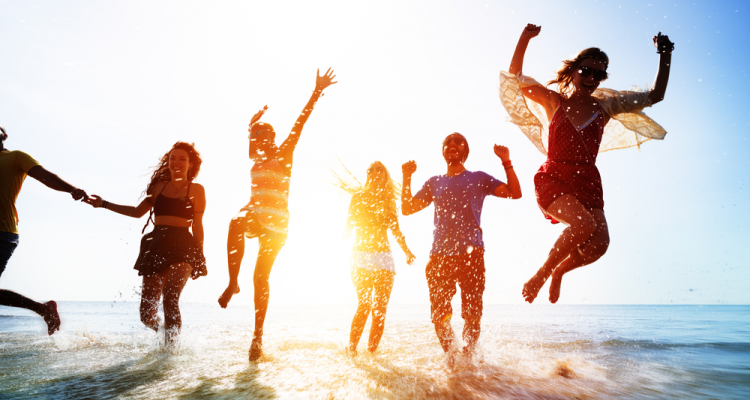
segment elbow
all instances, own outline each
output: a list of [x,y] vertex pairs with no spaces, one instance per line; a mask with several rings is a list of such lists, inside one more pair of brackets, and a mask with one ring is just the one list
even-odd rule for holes
[[513,193],[511,197],[511,199],[515,200],[520,199],[522,198],[522,194],[520,190],[518,191]]

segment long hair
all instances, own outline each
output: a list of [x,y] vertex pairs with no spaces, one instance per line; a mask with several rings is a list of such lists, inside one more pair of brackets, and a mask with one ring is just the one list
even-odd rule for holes
[[[159,164],[155,166],[150,181],[142,195],[148,197],[157,182],[169,182],[171,179],[171,174],[169,170],[169,159],[172,151],[178,149],[185,150],[188,154],[188,160],[191,165],[188,170],[187,175],[188,182],[192,182],[196,178],[199,173],[202,162],[200,154],[194,147],[194,143],[190,143],[178,141],[174,144],[170,150],[161,157]],[[142,234],[152,219],[153,207],[145,226],[142,231]],[[154,204],[155,200],[153,197],[150,202]]]
[[331,169],[334,179],[333,184],[348,193],[353,194],[364,192],[368,192],[373,194],[378,198],[384,201],[386,211],[398,214],[397,200],[401,193],[400,186],[392,179],[388,170],[382,162],[378,161],[373,162],[369,168],[376,166],[382,167],[385,172],[386,182],[383,190],[375,191],[372,185],[372,179],[368,176],[364,185],[350,172],[343,163],[339,159],[339,162],[344,172],[340,174]]
[[547,86],[557,83],[558,92],[565,100],[569,97],[572,91],[573,74],[583,60],[588,59],[593,59],[601,62],[605,64],[605,70],[609,63],[609,59],[606,53],[596,47],[593,47],[582,50],[572,59],[563,60],[563,64],[557,72],[556,78],[548,82]]

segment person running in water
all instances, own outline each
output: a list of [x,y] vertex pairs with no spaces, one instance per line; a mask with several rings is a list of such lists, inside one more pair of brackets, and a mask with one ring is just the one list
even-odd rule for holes
[[249,353],[250,362],[261,358],[263,327],[270,295],[269,276],[275,260],[286,240],[289,221],[288,198],[294,151],[305,123],[325,88],[336,83],[331,68],[321,77],[318,70],[315,89],[285,141],[278,148],[275,143],[275,131],[271,125],[259,120],[268,108],[267,105],[252,117],[249,129],[249,156],[254,162],[251,172],[251,200],[231,221],[228,232],[227,247],[229,278],[228,286],[218,300],[221,307],[226,308],[233,295],[239,293],[238,277],[245,248],[245,238],[259,238],[259,248],[254,273],[255,329]]
[[453,348],[454,335],[450,322],[452,315],[451,301],[457,290],[456,283],[461,287],[461,315],[465,322],[463,336],[466,345],[464,352],[472,352],[480,335],[485,283],[484,246],[481,227],[481,214],[485,197],[489,195],[517,200],[522,197],[521,187],[512,166],[507,147],[494,145],[494,152],[501,159],[509,183],[504,183],[482,171],[469,171],[463,166],[469,154],[469,146],[465,137],[457,132],[447,136],[443,142],[442,153],[447,165],[446,175],[432,176],[413,197],[411,193],[411,178],[417,167],[413,160],[403,164],[402,213],[407,216],[423,209],[435,202],[433,244],[426,270],[431,306],[431,318],[443,350],[447,352]]
[[[27,153],[17,150],[9,150],[5,148],[5,142],[8,136],[4,128],[0,126],[0,277],[4,271],[14,251],[19,243],[18,216],[15,204],[23,183],[27,175],[39,181],[48,187],[55,190],[70,193],[75,201],[89,199],[84,190],[74,187],[46,169]],[[0,305],[28,309],[40,315],[47,324],[48,334],[51,335],[60,328],[60,320],[55,301],[40,303],[7,289],[0,289]]]
[[607,223],[603,209],[604,205],[601,177],[595,164],[597,154],[603,151],[640,145],[649,139],[662,139],[666,133],[663,128],[642,113],[641,109],[663,101],[668,81],[673,43],[660,33],[652,39],[660,56],[658,72],[652,90],[645,92],[622,92],[599,88],[600,83],[606,79],[609,60],[606,54],[598,48],[585,49],[572,59],[564,61],[555,78],[546,85],[557,84],[557,91],[550,90],[530,77],[522,75],[524,57],[529,41],[540,33],[541,27],[529,23],[522,33],[514,53],[508,73],[501,72],[500,98],[512,119],[547,158],[534,177],[537,202],[544,215],[554,223],[562,222],[568,226],[558,238],[543,265],[524,285],[522,294],[527,302],[533,302],[544,283],[552,275],[548,297],[551,303],[558,302],[563,275],[577,268],[593,263],[605,254],[610,242]]
[[376,351],[383,333],[387,307],[395,279],[395,266],[386,231],[390,229],[399,245],[405,254],[409,265],[413,264],[415,257],[408,247],[398,224],[397,194],[398,190],[388,171],[380,161],[374,161],[367,170],[367,179],[364,187],[357,185],[348,185],[339,178],[337,186],[354,195],[351,200],[345,232],[346,236],[350,236],[352,229],[357,228],[355,241],[351,257],[351,277],[357,293],[358,307],[351,325],[349,349],[354,355],[368,317],[372,311],[372,321],[369,337],[367,351],[372,353]]
[[140,318],[146,327],[158,332],[160,325],[157,315],[159,302],[163,294],[165,344],[172,345],[180,332],[182,323],[179,302],[180,296],[190,276],[194,279],[207,275],[206,262],[203,252],[204,232],[202,219],[206,206],[205,188],[194,181],[200,170],[202,159],[192,143],[176,142],[162,158],[160,163],[155,169],[145,192],[145,198],[137,207],[120,205],[107,201],[96,195],[92,195],[88,202],[95,208],[103,208],[129,217],[140,218],[151,210],[144,231],[154,215],[154,230],[142,237],[139,256],[134,267],[143,278],[140,308]]

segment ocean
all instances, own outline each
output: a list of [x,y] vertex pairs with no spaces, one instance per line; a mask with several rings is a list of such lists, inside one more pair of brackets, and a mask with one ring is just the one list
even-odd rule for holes
[[[257,363],[248,363],[248,350],[252,336],[253,307],[231,304],[225,311],[215,304],[182,304],[183,328],[178,347],[165,349],[158,334],[145,329],[139,321],[137,302],[58,302],[63,330],[50,337],[41,318],[24,310],[0,306],[0,399],[167,399],[304,398],[349,399],[354,398],[551,399],[750,399],[750,306],[544,305],[485,305],[479,349],[473,357],[457,356],[451,363],[442,352],[429,319],[429,305],[390,305],[380,349],[372,356],[365,351],[368,326],[355,357],[345,352],[355,305],[298,306],[274,305],[272,299],[265,328],[264,355]],[[457,333],[461,331],[462,319],[456,315],[452,322]]]

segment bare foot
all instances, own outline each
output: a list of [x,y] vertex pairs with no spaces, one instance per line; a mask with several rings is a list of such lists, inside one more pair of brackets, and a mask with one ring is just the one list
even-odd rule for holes
[[59,330],[61,322],[59,315],[57,311],[57,305],[55,301],[50,301],[42,304],[45,306],[45,311],[40,314],[48,326],[48,334],[52,335]]
[[549,301],[554,304],[558,301],[560,296],[561,282],[563,275],[561,274],[557,274],[553,273],[549,291]]
[[261,339],[257,338],[254,338],[251,344],[251,346],[249,350],[249,360],[250,362],[254,362],[258,360],[262,355],[262,343]]
[[233,295],[239,293],[240,289],[239,285],[234,285],[230,284],[225,290],[218,300],[219,303],[222,308],[226,308]]
[[533,303],[539,291],[545,283],[547,278],[536,273],[530,280],[525,283],[522,292],[524,299],[529,303]]

